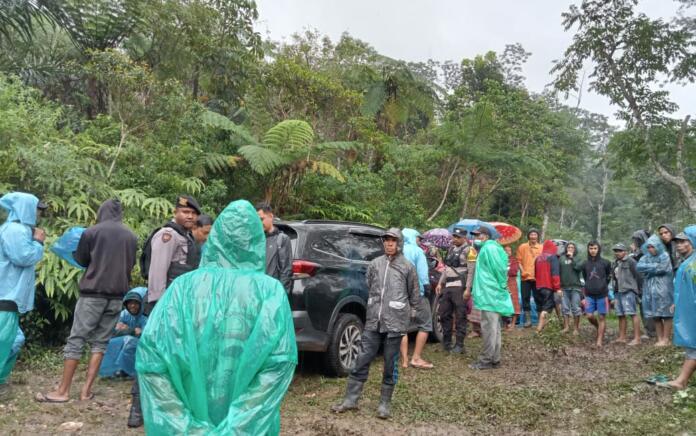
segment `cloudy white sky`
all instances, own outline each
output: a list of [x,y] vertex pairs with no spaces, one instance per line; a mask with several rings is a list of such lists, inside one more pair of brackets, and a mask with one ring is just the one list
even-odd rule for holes
[[[257,28],[262,34],[276,40],[282,40],[292,34],[307,29],[316,29],[336,41],[344,31],[371,44],[377,51],[390,57],[410,61],[424,61],[428,59],[458,61],[491,50],[502,52],[505,44],[520,42],[527,51],[532,53],[525,68],[528,89],[539,92],[552,80],[549,74],[554,59],[560,58],[571,40],[573,34],[564,32],[561,23],[561,15],[572,2],[568,0],[314,0],[257,0],[260,17]],[[671,87],[673,98],[680,106],[679,115],[696,114],[696,86],[686,87]],[[652,17],[673,17],[678,6],[676,2],[669,0],[642,0],[639,9]],[[612,117],[615,110],[604,97],[584,92],[581,107]]]

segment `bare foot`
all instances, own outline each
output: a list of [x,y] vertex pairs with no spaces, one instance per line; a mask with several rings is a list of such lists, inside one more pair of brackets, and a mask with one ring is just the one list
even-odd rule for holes
[[628,346],[636,346],[641,344],[641,343],[640,339],[635,339],[628,343]]
[[675,380],[667,382],[660,382],[656,383],[656,386],[664,388],[669,388],[677,390],[682,390],[686,389],[686,385],[680,383]]
[[85,393],[86,392],[81,392],[80,395],[80,401],[86,401],[91,400],[94,398],[94,394],[93,392],[89,392]]
[[595,343],[595,347],[599,349],[603,348],[603,343],[600,341],[599,341]]
[[613,342],[615,343],[622,344],[626,344],[627,342],[627,340],[622,338],[618,338]]
[[35,399],[37,402],[48,403],[64,403],[69,401],[69,395],[65,395],[63,396],[58,393],[54,391],[46,394],[40,393],[36,394]]
[[418,360],[413,359],[412,361],[411,359],[410,365],[416,368],[423,369],[431,369],[435,366],[433,364],[429,362],[422,359],[418,359]]
[[573,330],[573,336],[578,336],[579,334],[579,330]]

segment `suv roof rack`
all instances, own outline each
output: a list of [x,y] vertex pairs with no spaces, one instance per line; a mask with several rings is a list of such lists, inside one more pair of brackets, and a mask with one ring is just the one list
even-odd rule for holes
[[326,220],[310,219],[308,220],[302,220],[301,222],[309,224],[336,224],[355,225],[371,227],[378,229],[382,229],[381,227],[370,224],[363,223],[350,221],[332,220]]

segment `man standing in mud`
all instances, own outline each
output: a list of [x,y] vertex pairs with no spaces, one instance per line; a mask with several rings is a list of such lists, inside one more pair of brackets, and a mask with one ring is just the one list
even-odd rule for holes
[[368,375],[370,365],[377,356],[380,346],[383,346],[384,368],[380,400],[377,413],[378,418],[385,419],[390,418],[390,403],[398,377],[398,361],[402,337],[406,334],[410,320],[411,309],[419,306],[420,294],[416,269],[401,253],[403,240],[400,229],[390,228],[382,237],[385,254],[370,262],[366,276],[369,293],[366,322],[361,343],[361,349],[354,368],[348,378],[345,396],[342,402],[333,406],[332,411],[339,413],[358,408],[357,404]]

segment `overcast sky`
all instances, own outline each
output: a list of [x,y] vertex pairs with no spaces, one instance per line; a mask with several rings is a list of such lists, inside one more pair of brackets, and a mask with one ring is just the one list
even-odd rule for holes
[[[430,0],[257,0],[260,17],[256,27],[262,34],[276,40],[283,40],[293,33],[308,29],[316,29],[336,41],[344,31],[370,44],[379,52],[389,57],[410,61],[424,61],[428,59],[459,61],[491,50],[502,52],[506,44],[519,42],[531,55],[524,70],[529,90],[540,92],[551,80],[549,73],[554,59],[559,59],[570,42],[573,34],[564,32],[561,23],[561,15],[572,2],[567,0]],[[696,114],[696,86],[686,87],[671,87],[672,97],[680,106],[679,115]],[[652,17],[670,18],[675,15],[678,3],[668,0],[642,0],[639,9]],[[615,110],[603,96],[584,92],[581,106],[591,111],[604,114],[612,118]]]

